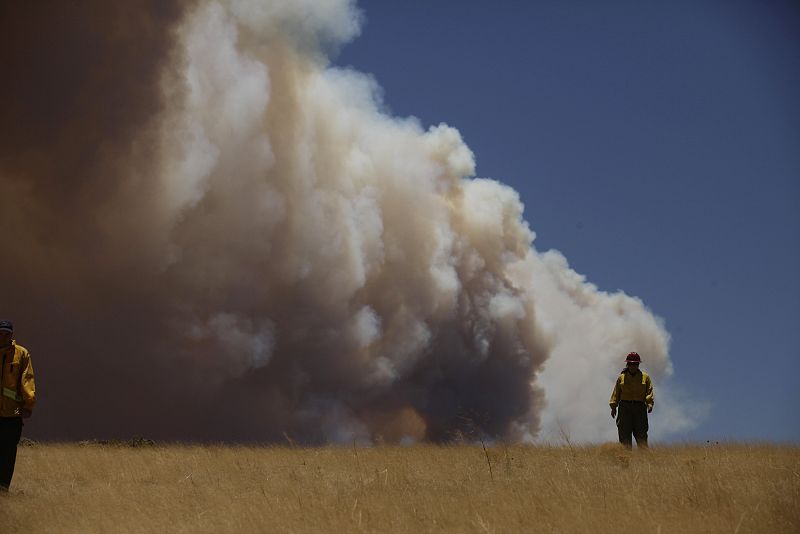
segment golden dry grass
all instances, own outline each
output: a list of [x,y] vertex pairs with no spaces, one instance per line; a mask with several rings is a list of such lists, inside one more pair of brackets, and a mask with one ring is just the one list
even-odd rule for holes
[[732,445],[706,447],[678,446],[653,448],[648,452],[626,452],[614,446],[586,447],[489,447],[492,474],[481,446],[440,446],[333,448],[162,446],[136,449],[97,445],[85,446],[64,444],[21,447],[12,492],[0,496],[0,532],[83,532],[586,532],[647,532],[656,533],[727,532],[800,532],[800,449],[795,447]]

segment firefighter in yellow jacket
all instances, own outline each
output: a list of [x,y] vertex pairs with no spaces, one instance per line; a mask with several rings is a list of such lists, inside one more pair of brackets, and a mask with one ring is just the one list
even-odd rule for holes
[[13,324],[9,321],[0,321],[0,392],[0,492],[8,491],[14,471],[17,449],[23,424],[21,419],[30,417],[35,403],[35,391],[34,378],[30,355],[26,349],[16,344],[13,338]]
[[647,414],[653,411],[654,397],[652,382],[649,376],[643,371],[639,370],[641,359],[638,353],[632,352],[626,356],[626,367],[617,378],[610,400],[611,416],[616,419],[618,430],[619,441],[628,448],[632,447],[631,433],[635,437],[638,448],[647,448],[647,435],[649,427]]

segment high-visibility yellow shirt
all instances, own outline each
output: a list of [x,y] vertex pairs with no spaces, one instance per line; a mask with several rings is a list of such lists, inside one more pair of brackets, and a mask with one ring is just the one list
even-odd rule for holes
[[643,371],[637,371],[634,375],[625,370],[618,376],[611,395],[610,404],[611,408],[616,408],[620,401],[639,401],[644,402],[649,406],[654,405],[654,395],[652,382],[648,374]]
[[0,417],[21,417],[23,409],[33,410],[36,400],[34,378],[30,355],[26,349],[12,341],[11,345],[0,350]]

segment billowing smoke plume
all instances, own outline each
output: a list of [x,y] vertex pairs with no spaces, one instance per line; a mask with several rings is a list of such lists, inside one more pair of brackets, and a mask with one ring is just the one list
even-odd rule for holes
[[[324,52],[356,36],[361,16],[350,0],[157,2],[85,2],[63,9],[11,2],[2,3],[2,101],[7,111],[0,118],[0,178],[4,194],[0,223],[5,238],[0,315],[16,320],[18,339],[32,351],[42,398],[33,428],[38,436],[65,438],[133,434],[182,439],[338,441],[415,438],[446,440],[459,434],[480,433],[493,438],[530,439],[567,432],[575,439],[601,439],[612,434],[606,402],[623,354],[638,349],[656,381],[670,374],[667,332],[638,299],[602,293],[569,268],[558,252],[537,253],[517,193],[496,181],[474,178],[474,158],[456,130],[443,124],[425,131],[416,120],[400,120],[383,113],[377,85],[368,75],[328,66]],[[690,424],[675,403],[665,402],[672,431]]]

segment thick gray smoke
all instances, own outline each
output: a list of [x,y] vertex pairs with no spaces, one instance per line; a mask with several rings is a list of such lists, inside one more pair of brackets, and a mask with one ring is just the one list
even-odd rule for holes
[[[447,440],[462,432],[518,440],[569,433],[576,440],[608,438],[607,398],[623,354],[638,349],[656,380],[669,375],[668,333],[637,298],[600,292],[572,270],[558,252],[537,253],[517,193],[496,181],[474,178],[474,158],[456,130],[443,124],[425,131],[416,120],[393,119],[382,111],[378,87],[368,75],[329,66],[323,52],[356,36],[361,16],[350,0],[228,0],[169,6],[161,1],[129,8],[96,3],[65,18],[43,9],[3,5],[3,24],[15,29],[4,41],[3,69],[16,81],[1,94],[15,111],[1,123],[2,226],[12,237],[1,270],[5,287],[0,314],[16,320],[20,341],[32,350],[42,393],[41,416],[34,429],[43,438],[141,434],[182,439],[337,441],[416,438]],[[668,429],[679,430],[691,423],[669,398],[663,403]]]

